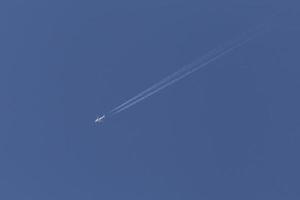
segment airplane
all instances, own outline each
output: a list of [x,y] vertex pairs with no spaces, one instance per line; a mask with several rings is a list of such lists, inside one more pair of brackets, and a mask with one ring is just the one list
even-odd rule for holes
[[97,117],[95,121],[93,122],[98,123],[102,123],[104,121],[105,117],[105,115],[104,115],[100,117]]

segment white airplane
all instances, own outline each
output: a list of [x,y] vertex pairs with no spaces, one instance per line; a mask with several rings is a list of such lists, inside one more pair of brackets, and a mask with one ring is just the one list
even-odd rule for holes
[[105,115],[104,115],[100,117],[98,117],[96,118],[95,123],[100,123],[104,121],[105,117]]

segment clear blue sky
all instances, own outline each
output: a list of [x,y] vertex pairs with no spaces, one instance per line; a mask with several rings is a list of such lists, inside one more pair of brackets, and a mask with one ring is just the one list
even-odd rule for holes
[[[0,5],[0,108],[0,199],[7,200],[120,200],[217,200],[221,199],[244,200],[291,200],[300,199],[300,163],[299,159],[300,147],[300,77],[299,44],[300,26],[299,3],[275,0],[230,0],[226,1],[166,0],[139,1],[135,0],[86,1],[72,0],[1,0]],[[284,13],[272,22],[272,30],[182,81],[109,120],[101,126],[94,126],[93,121],[99,113],[106,112],[167,75],[218,45],[235,37],[276,13]]]

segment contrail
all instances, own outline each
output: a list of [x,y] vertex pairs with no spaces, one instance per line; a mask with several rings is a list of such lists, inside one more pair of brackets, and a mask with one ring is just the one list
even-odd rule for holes
[[242,46],[254,38],[264,30],[257,30],[251,34],[245,34],[244,36],[232,41],[228,42],[220,47],[218,47],[208,53],[195,62],[191,64],[187,65],[183,67],[179,70],[168,76],[156,84],[147,89],[130,99],[110,111],[111,116],[115,115],[127,109],[160,91],[193,73],[213,62],[225,55]]
[[211,50],[204,55],[202,56],[192,63],[188,64],[184,66],[180,69],[168,76],[163,79],[157,83],[153,84],[152,86],[136,95],[120,105],[110,111],[111,113],[113,112],[117,112],[117,110],[121,109],[136,100],[143,97],[144,96],[148,93],[154,90],[170,81],[179,75],[180,75],[186,72],[192,68],[199,65],[204,62],[211,57],[215,55],[224,50],[226,44],[223,44],[216,48],[212,50]]
[[175,77],[183,73],[188,70],[190,70],[190,68],[200,64],[201,63],[211,56],[215,54],[223,48],[221,47],[220,47],[210,51],[203,56],[198,59],[192,63],[184,66],[180,69],[168,76],[163,79],[157,83],[153,84],[152,86],[136,95],[120,105],[115,108],[111,110],[111,112],[115,112],[120,109],[121,109],[126,106],[138,99],[144,96],[148,93],[156,89],[160,86],[167,83]]

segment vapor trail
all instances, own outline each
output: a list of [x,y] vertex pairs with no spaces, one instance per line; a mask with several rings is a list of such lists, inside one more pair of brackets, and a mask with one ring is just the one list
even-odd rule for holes
[[204,61],[212,55],[216,54],[218,51],[222,50],[222,46],[219,47],[214,49],[210,51],[192,63],[184,66],[180,69],[168,76],[161,80],[157,83],[153,84],[152,86],[136,95],[125,102],[121,104],[115,108],[110,111],[113,112],[117,112],[117,110],[121,109],[126,106],[138,99],[144,96],[148,93],[152,91],[165,84],[177,76],[185,72],[195,66],[198,65]]
[[110,116],[115,115],[129,108],[143,100],[149,97],[180,80],[197,71],[206,66],[212,62],[218,59],[236,49],[242,46],[254,38],[264,30],[257,30],[251,34],[245,34],[241,37],[235,40],[226,43],[220,47],[218,47],[208,53],[197,61],[191,64],[185,66],[176,72],[175,72],[156,84],[147,89],[125,102],[110,111]]
[[233,42],[234,41],[230,41],[219,46],[212,50],[211,50],[204,55],[199,58],[195,61],[191,63],[184,66],[175,72],[168,76],[163,79],[157,83],[153,84],[152,86],[136,95],[120,105],[111,110],[110,113],[116,112],[126,106],[149,93],[180,75],[199,65],[204,62],[211,57],[216,55],[224,50],[228,44],[232,44]]

